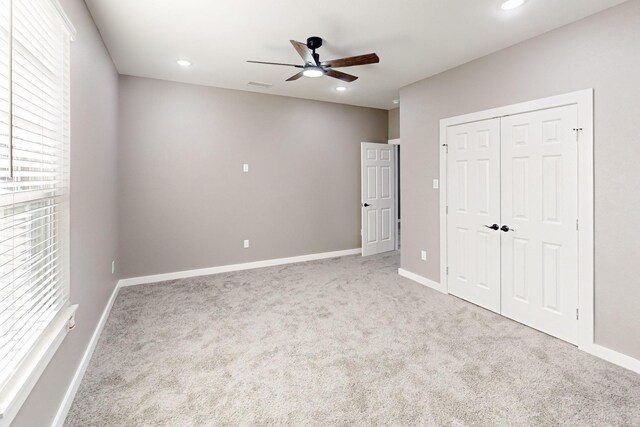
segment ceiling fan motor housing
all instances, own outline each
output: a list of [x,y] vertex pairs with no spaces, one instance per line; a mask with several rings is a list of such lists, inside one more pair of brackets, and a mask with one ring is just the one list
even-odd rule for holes
[[322,38],[315,36],[307,38],[307,47],[312,50],[319,49],[322,45]]

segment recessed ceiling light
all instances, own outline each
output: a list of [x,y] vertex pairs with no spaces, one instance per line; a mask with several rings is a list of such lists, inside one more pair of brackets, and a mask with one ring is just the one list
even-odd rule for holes
[[176,61],[178,65],[182,66],[183,67],[187,67],[191,66],[191,62],[187,60],[181,59]]
[[504,10],[511,10],[517,8],[521,6],[525,3],[526,0],[505,0],[501,5],[501,9]]
[[395,104],[399,104],[399,100],[398,99],[394,99],[392,102]]
[[342,92],[347,90],[348,89],[344,86],[339,86],[334,89],[337,91]]
[[304,69],[303,74],[304,76],[309,77],[320,77],[324,75],[325,73],[323,69],[319,67],[308,67]]

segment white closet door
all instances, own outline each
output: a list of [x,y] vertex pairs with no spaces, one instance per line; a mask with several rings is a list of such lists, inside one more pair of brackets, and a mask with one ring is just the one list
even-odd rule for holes
[[578,270],[577,197],[577,179],[578,165],[576,132],[572,129],[577,128],[577,109],[575,105],[504,117],[501,124],[502,156],[502,224],[510,230],[501,232],[502,238],[502,314],[508,317],[571,343],[577,343],[577,326],[576,312],[578,305],[577,274]]
[[362,221],[362,255],[366,256],[395,250],[395,184],[394,157],[395,149],[393,145],[377,143],[367,143],[363,142],[361,146],[361,159]]
[[448,281],[448,289],[449,293],[496,312],[500,312],[500,244],[501,232],[497,229],[500,222],[500,118],[449,127],[447,131],[448,151],[447,194],[448,206],[447,229],[449,270]]

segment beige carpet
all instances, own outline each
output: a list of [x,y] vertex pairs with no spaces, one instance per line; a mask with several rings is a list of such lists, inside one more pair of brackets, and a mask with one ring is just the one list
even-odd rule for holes
[[579,351],[575,347],[450,296],[443,295],[397,276],[398,254],[368,258],[350,257],[124,288],[119,295],[65,424],[71,426],[233,426],[237,425],[342,426],[494,425],[623,426],[640,425],[640,376]]

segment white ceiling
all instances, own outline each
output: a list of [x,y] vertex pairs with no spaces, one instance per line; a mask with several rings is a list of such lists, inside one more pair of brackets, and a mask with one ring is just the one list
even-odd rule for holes
[[[500,10],[501,0],[324,0],[307,2],[296,0],[86,0],[119,72],[123,74],[356,105],[391,109],[401,87],[577,20],[625,1],[621,0],[529,0],[521,8],[507,12]],[[290,38],[304,42],[312,35],[323,37],[324,45],[318,52],[322,61],[372,52],[380,56],[380,64],[339,69],[360,77],[354,83],[344,84],[349,90],[341,93],[334,91],[341,81],[327,77],[304,78],[291,82],[284,82],[299,69],[246,63],[251,60],[303,64],[289,42]],[[273,87],[265,89],[248,86],[249,81],[269,83]],[[184,57],[194,64],[188,68],[180,68],[175,61]]]

